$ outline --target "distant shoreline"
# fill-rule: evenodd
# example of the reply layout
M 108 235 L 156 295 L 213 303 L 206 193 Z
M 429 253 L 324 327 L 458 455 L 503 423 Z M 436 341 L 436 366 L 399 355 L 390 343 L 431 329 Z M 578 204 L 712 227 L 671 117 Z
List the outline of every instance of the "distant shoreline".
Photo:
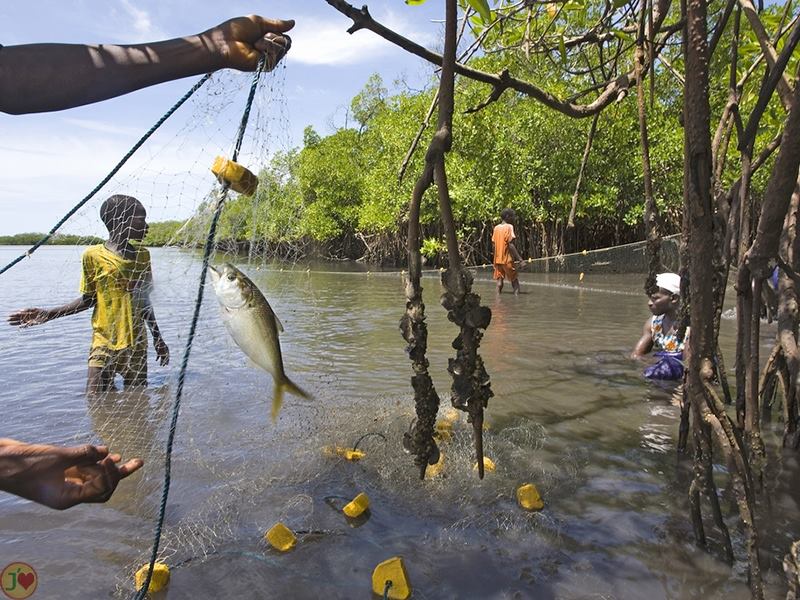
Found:
M 69 234 L 54 234 L 46 243 L 46 245 L 90 245 L 104 243 L 104 239 L 94 236 L 84 236 Z M 30 232 L 11 235 L 0 236 L 0 246 L 25 245 L 31 245 L 35 244 L 47 234 Z

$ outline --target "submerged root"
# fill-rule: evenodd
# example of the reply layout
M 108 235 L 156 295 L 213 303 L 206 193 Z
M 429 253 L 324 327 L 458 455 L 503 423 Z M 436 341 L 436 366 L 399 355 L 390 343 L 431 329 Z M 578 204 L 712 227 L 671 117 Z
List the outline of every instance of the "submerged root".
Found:
M 446 290 L 441 299 L 441 304 L 448 312 L 448 319 L 460 327 L 460 332 L 451 345 L 456 351 L 456 358 L 449 360 L 448 370 L 453 379 L 451 403 L 454 407 L 469 414 L 469 422 L 473 425 L 476 458 L 480 478 L 484 477 L 484 471 L 482 430 L 484 417 L 484 410 L 493 394 L 490 383 L 490 379 L 478 350 L 483 335 L 482 330 L 489 326 L 491 318 L 491 309 L 480 304 L 480 297 L 471 291 L 472 275 L 469 271 L 460 268 L 446 270 L 441 277 Z

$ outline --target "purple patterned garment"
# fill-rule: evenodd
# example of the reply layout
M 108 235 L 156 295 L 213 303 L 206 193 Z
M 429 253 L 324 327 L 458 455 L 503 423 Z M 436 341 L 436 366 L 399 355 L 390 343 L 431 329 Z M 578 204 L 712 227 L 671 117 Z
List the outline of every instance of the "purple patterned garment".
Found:
M 655 353 L 654 356 L 659 358 L 658 362 L 645 369 L 643 373 L 645 378 L 661 380 L 679 380 L 683 378 L 684 370 L 684 366 L 682 360 L 682 352 L 675 352 L 661 351 Z

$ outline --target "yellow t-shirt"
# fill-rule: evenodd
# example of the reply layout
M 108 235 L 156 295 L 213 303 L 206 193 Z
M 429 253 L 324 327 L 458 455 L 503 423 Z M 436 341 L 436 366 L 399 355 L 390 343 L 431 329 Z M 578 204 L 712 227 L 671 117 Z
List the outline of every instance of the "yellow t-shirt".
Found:
M 152 284 L 152 275 L 149 250 L 139 246 L 135 259 L 124 259 L 101 244 L 91 246 L 86 249 L 82 257 L 82 274 L 80 288 L 81 294 L 95 296 L 96 302 L 92 317 L 93 338 L 91 349 L 104 348 L 114 351 L 146 344 L 146 330 L 143 316 L 143 312 Z

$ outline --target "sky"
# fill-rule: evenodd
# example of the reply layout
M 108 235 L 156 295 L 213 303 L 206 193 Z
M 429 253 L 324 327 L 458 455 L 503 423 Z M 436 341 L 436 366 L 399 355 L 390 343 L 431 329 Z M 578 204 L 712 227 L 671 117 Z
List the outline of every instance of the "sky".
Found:
M 310 124 L 323 136 L 346 123 L 351 98 L 358 93 L 372 73 L 380 73 L 389 92 L 424 88 L 431 80 L 433 67 L 368 31 L 345 32 L 352 22 L 322 0 L 273 0 L 269 2 L 186 0 L 48 0 L 34 3 L 0 2 L 0 43 L 7 45 L 35 43 L 142 43 L 197 33 L 232 17 L 254 13 L 273 18 L 294 18 L 292 49 L 267 82 L 265 97 L 257 99 L 263 126 L 252 131 L 243 149 L 243 159 L 302 144 L 303 129 Z M 194 77 L 158 85 L 99 103 L 56 112 L 14 116 L 0 113 L 0 235 L 49 230 L 70 208 L 93 189 L 145 131 L 199 79 Z M 187 103 L 152 137 L 123 170 L 59 231 L 70 233 L 104 235 L 104 230 L 96 216 L 100 202 L 111 193 L 127 192 L 139 196 L 148 208 L 150 221 L 187 217 L 215 182 L 207 170 L 217 153 L 229 153 L 250 75 L 226 73 L 208 90 L 200 89 L 193 104 Z M 368 5 L 373 18 L 427 47 L 440 48 L 443 2 L 431 0 L 421 6 L 409 7 L 401 0 L 372 0 Z

